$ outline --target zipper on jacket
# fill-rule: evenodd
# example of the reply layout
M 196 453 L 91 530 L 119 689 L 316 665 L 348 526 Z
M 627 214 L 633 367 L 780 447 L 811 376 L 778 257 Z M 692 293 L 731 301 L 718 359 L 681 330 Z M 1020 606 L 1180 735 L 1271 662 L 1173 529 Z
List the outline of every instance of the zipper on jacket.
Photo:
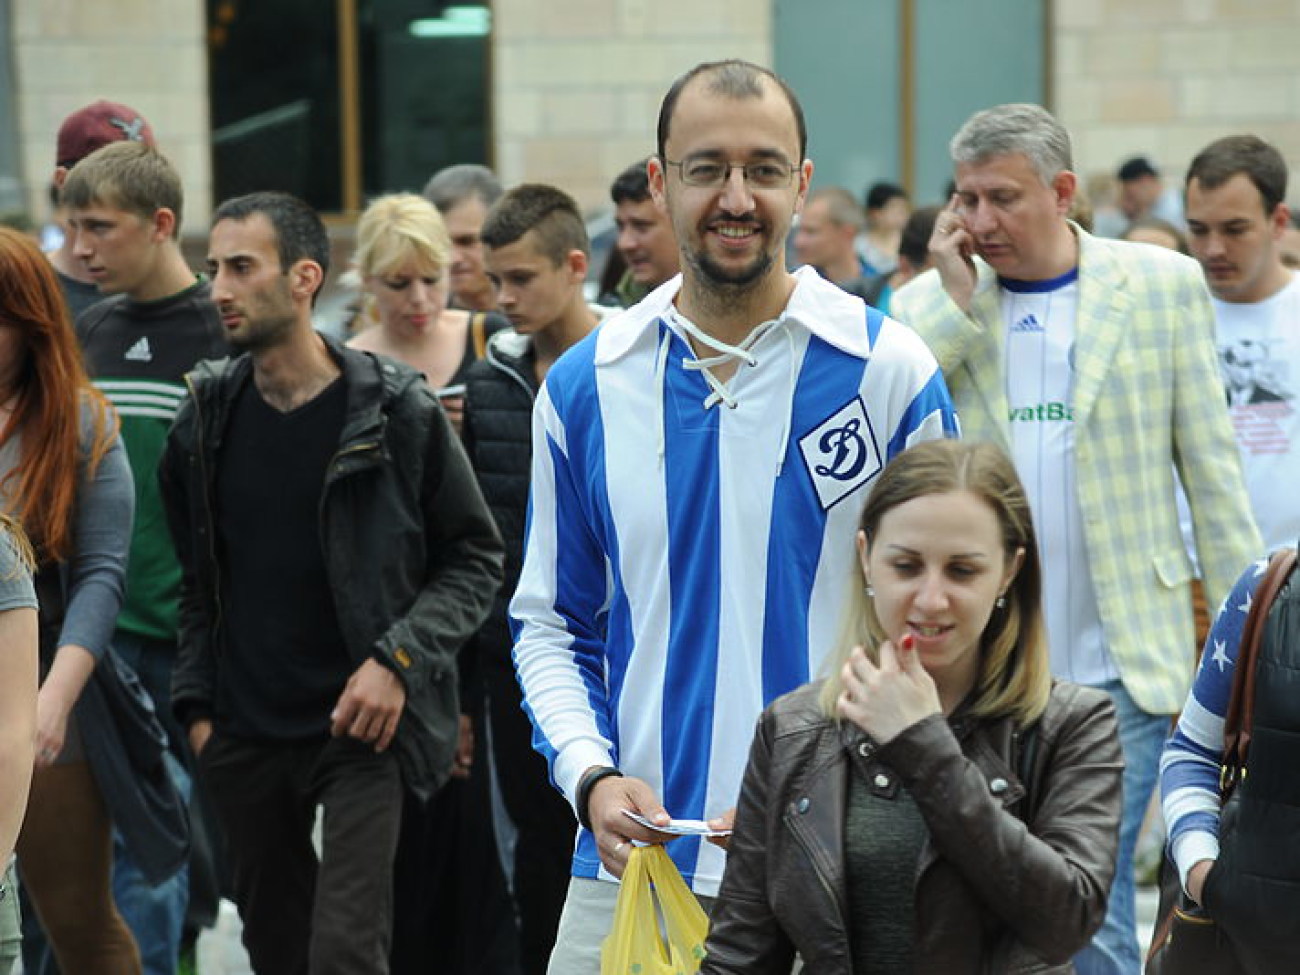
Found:
M 326 480 L 327 486 L 344 473 L 340 466 L 347 456 L 367 452 L 378 452 L 380 448 L 380 443 L 377 439 L 363 443 L 350 445 L 337 451 L 332 457 L 329 463 L 329 475 Z
M 537 394 L 518 371 L 495 357 L 490 343 L 485 358 L 490 365 L 505 374 L 522 387 L 529 398 L 530 402 L 535 401 Z
M 821 886 L 836 909 L 843 935 L 848 938 L 846 912 L 838 894 L 833 888 L 820 856 L 816 852 L 797 816 L 791 816 L 787 813 L 784 817 L 791 831 L 809 859 Z
M 328 496 L 334 484 L 347 474 L 342 468 L 348 456 L 365 453 L 378 453 L 382 450 L 379 438 L 341 448 L 330 459 L 318 502 L 317 516 L 318 538 L 330 593 L 336 606 L 344 604 L 340 601 L 347 598 L 347 593 L 339 591 L 337 574 L 334 570 L 328 542 L 328 526 L 327 522 Z M 355 634 L 347 631 L 346 614 L 339 614 L 339 627 L 343 630 L 345 644 L 350 648 L 356 644 Z
M 215 540 L 215 522 L 211 502 L 211 487 L 204 449 L 205 422 L 198 394 L 190 374 L 186 373 L 184 377 L 195 411 L 195 453 L 200 470 L 200 479 L 207 536 L 209 564 L 214 568 L 214 576 L 211 582 L 213 597 L 214 618 L 211 630 L 213 656 L 220 652 L 221 640 L 219 636 L 223 615 L 220 582 L 220 565 L 218 561 Z

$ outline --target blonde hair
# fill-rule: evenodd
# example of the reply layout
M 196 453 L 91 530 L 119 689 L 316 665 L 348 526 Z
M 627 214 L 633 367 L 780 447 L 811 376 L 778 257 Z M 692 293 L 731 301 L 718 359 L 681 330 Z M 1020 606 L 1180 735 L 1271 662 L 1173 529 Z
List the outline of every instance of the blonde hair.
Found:
M 29 540 L 20 523 L 14 517 L 0 511 L 0 538 L 5 539 L 13 550 L 15 557 L 15 564 L 4 578 L 12 578 L 24 573 L 30 574 L 36 571 L 36 556 Z
M 860 522 L 870 550 L 884 515 L 895 507 L 921 497 L 964 490 L 988 504 L 998 518 L 1006 559 L 1013 559 L 1018 549 L 1024 552 L 1023 562 L 1007 591 L 1005 608 L 995 610 L 981 637 L 980 664 L 970 714 L 979 717 L 1014 717 L 1021 726 L 1034 722 L 1044 710 L 1052 686 L 1041 603 L 1041 570 L 1028 501 L 1009 457 L 994 444 L 939 440 L 921 443 L 899 454 L 882 472 L 864 508 Z M 854 646 L 861 645 L 873 661 L 886 634 L 856 572 L 849 602 L 819 702 L 827 716 L 836 717 L 836 703 L 843 689 L 840 671 Z
M 410 263 L 443 270 L 451 259 L 451 243 L 443 218 L 433 204 L 423 197 L 408 193 L 384 195 L 374 200 L 363 213 L 357 225 L 357 245 L 353 262 L 363 276 L 384 274 Z

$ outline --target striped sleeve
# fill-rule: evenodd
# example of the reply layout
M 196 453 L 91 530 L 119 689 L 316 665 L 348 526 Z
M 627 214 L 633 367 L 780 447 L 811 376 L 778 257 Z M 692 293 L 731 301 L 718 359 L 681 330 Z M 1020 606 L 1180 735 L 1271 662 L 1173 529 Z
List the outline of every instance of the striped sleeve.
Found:
M 513 655 L 528 715 L 534 727 L 534 746 L 547 759 L 553 783 L 573 802 L 577 783 L 584 770 L 594 765 L 617 765 L 611 733 L 611 708 L 605 685 L 603 618 L 611 589 L 605 556 L 588 522 L 572 464 L 564 421 L 552 397 L 552 384 L 548 381 L 538 395 L 533 414 L 531 491 L 524 560 L 519 585 L 509 607 L 515 639 Z
M 1206 642 L 1196 678 L 1177 725 L 1161 756 L 1160 784 L 1164 817 L 1169 829 L 1170 854 L 1176 865 L 1185 890 L 1189 869 L 1198 861 L 1218 858 L 1218 845 L 1220 760 L 1224 743 L 1224 726 L 1244 623 L 1255 591 L 1267 569 L 1268 558 L 1255 562 L 1243 573 L 1219 609 Z
M 914 330 L 869 308 L 867 321 L 872 347 L 872 362 L 867 368 L 872 377 L 883 374 L 896 383 L 901 397 L 879 406 L 881 414 L 894 416 L 896 424 L 889 436 L 885 460 L 891 460 L 908 447 L 925 440 L 960 436 L 959 422 L 947 385 L 931 351 Z

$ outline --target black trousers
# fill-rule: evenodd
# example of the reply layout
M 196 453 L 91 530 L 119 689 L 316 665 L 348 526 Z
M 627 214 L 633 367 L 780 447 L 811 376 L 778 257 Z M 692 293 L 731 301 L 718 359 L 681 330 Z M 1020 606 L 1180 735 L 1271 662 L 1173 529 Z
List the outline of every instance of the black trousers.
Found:
M 349 737 L 300 743 L 252 742 L 214 734 L 198 759 L 199 772 L 209 786 L 229 857 L 234 896 L 243 924 L 243 941 L 257 975 L 387 975 L 392 925 L 392 869 L 401 818 L 402 788 L 398 765 L 391 750 L 377 755 L 370 746 Z M 321 856 L 317 856 L 311 837 L 318 805 L 322 808 Z
M 518 930 L 495 838 L 489 789 L 482 695 L 473 692 L 460 703 L 475 727 L 474 760 L 469 778 L 449 780 L 426 804 L 407 794 L 395 874 L 396 907 L 392 956 L 392 975 L 519 975 Z
M 524 975 L 544 975 L 555 940 L 558 923 L 568 889 L 578 824 L 565 797 L 551 784 L 545 759 L 531 747 L 532 726 L 522 707 L 522 694 L 507 653 L 484 663 L 492 730 L 492 747 L 504 803 L 517 831 L 513 862 L 514 894 L 520 920 L 521 967 Z

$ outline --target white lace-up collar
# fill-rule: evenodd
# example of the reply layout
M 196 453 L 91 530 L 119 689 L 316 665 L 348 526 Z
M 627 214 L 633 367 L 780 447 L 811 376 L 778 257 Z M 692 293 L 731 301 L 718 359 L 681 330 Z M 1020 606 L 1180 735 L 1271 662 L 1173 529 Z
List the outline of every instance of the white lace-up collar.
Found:
M 785 315 L 761 323 L 753 329 L 739 345 L 731 345 L 708 335 L 672 306 L 663 318 L 668 326 L 662 330 L 655 362 L 655 385 L 658 399 L 657 420 L 657 455 L 662 466 L 665 451 L 664 402 L 667 381 L 666 366 L 675 326 L 686 337 L 694 338 L 699 344 L 717 351 L 717 355 L 701 358 L 693 354 L 682 358 L 682 369 L 689 371 L 699 371 L 711 389 L 701 406 L 706 411 L 721 403 L 730 409 L 738 407 L 738 401 L 729 386 L 739 374 L 739 367 L 728 381 L 719 380 L 712 371 L 713 367 L 734 361 L 741 365 L 755 366 L 758 361 L 753 349 L 764 337 L 779 329 L 786 338 L 789 364 L 786 408 L 783 412 L 783 425 L 777 457 L 776 476 L 780 476 L 789 442 L 791 415 L 799 365 L 797 358 L 795 339 Z
M 796 324 L 836 348 L 862 359 L 869 358 L 871 349 L 865 330 L 860 327 L 862 308 L 860 301 L 824 279 L 812 267 L 801 267 L 793 273 L 796 280 L 795 289 L 781 317 L 792 325 Z M 654 329 L 656 343 L 659 322 L 668 314 L 681 288 L 683 277 L 679 274 L 657 288 L 638 304 L 613 316 L 601 325 L 601 336 L 595 355 L 596 367 L 611 364 L 630 352 Z
M 683 282 L 680 274 L 651 292 L 642 302 L 602 323 L 594 361 L 597 368 L 612 365 L 643 342 L 653 341 L 656 347 L 654 378 L 658 407 L 655 423 L 659 461 L 662 466 L 665 448 L 665 432 L 663 411 L 667 363 L 673 335 L 690 336 L 718 353 L 704 358 L 682 357 L 683 368 L 699 370 L 711 388 L 702 405 L 707 410 L 720 403 L 734 409 L 738 404 L 729 387 L 736 377 L 724 384 L 711 375 L 711 368 L 729 360 L 752 365 L 759 359 L 754 346 L 778 327 L 785 335 L 791 353 L 787 395 L 792 407 L 798 373 L 796 329 L 801 329 L 848 354 L 867 360 L 872 352 L 866 329 L 862 327 L 863 306 L 860 301 L 824 279 L 811 266 L 795 270 L 796 287 L 780 317 L 756 327 L 741 345 L 730 346 L 709 337 L 675 311 L 674 303 Z M 790 438 L 790 408 L 786 409 L 775 473 L 780 474 Z
M 716 351 L 716 356 L 683 358 L 682 365 L 685 370 L 700 372 L 712 391 L 703 402 L 704 409 L 708 410 L 720 402 L 733 410 L 738 404 L 728 387 L 731 381 L 721 381 L 713 373 L 713 368 L 736 361 L 738 365 L 754 366 L 758 362 L 751 349 L 769 330 L 782 325 L 780 318 L 762 322 L 752 330 L 739 345 L 730 345 L 706 333 L 673 306 L 665 316 L 670 324 L 700 345 Z

